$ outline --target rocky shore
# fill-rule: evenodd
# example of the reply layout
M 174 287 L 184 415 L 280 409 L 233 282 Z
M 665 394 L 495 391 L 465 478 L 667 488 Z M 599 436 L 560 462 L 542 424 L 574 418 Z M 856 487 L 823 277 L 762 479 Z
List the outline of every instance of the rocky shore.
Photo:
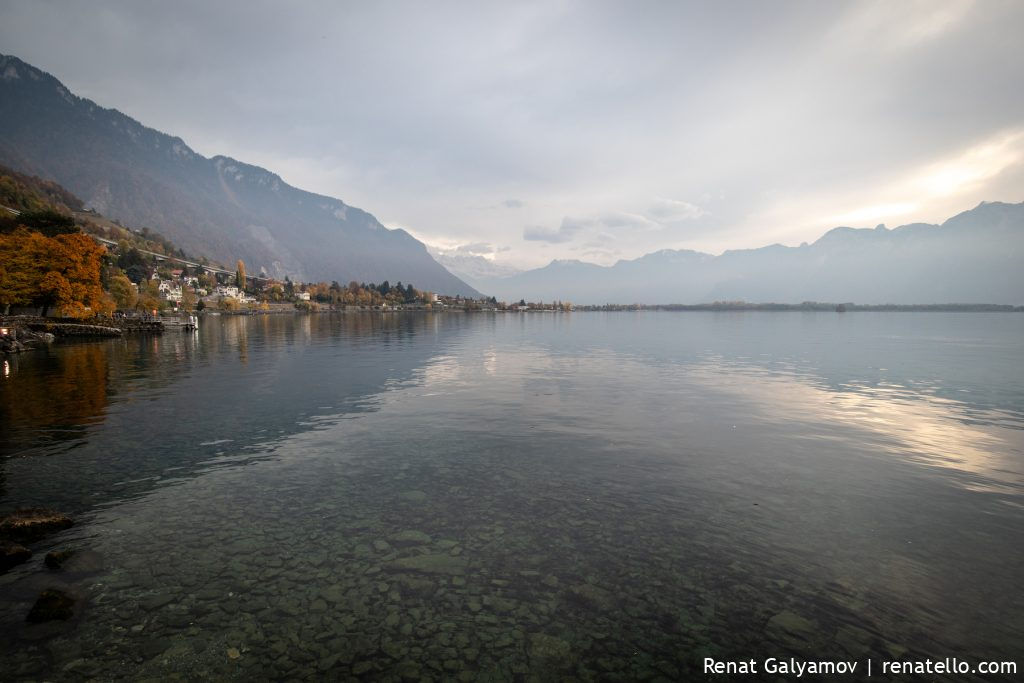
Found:
M 0 354 L 13 354 L 18 353 L 51 343 L 55 340 L 55 335 L 48 332 L 36 332 L 22 325 L 0 322 Z

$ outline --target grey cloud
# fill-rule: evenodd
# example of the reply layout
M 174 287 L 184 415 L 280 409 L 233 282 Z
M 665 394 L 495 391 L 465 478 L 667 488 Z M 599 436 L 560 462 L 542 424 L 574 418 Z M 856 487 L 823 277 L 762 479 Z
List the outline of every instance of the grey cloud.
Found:
M 623 228 L 635 230 L 652 230 L 657 229 L 661 226 L 656 222 L 642 215 L 624 212 L 612 212 L 601 216 L 592 220 L 593 224 L 604 226 L 610 228 Z
M 694 204 L 685 201 L 662 198 L 657 198 L 646 213 L 661 222 L 674 222 L 698 219 L 708 214 L 706 210 Z
M 524 202 L 518 199 L 507 199 L 500 204 L 504 207 L 511 209 L 521 208 L 525 206 Z
M 528 227 L 523 230 L 523 239 L 527 241 L 540 241 L 554 244 L 569 242 L 582 230 L 589 224 L 567 217 L 562 220 L 558 229 L 552 229 L 539 226 L 532 226 Z

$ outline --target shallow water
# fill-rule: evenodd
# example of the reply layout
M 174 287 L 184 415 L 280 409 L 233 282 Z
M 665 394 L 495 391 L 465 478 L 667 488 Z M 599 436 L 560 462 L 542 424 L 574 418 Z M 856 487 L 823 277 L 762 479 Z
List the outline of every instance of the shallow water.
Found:
M 671 680 L 702 675 L 703 658 L 898 659 L 1024 660 L 1024 496 L 1024 316 L 1012 314 L 599 313 L 492 315 L 377 314 L 206 318 L 199 332 L 63 346 L 10 359 L 0 383 L 0 513 L 21 505 L 46 505 L 74 514 L 77 526 L 36 544 L 30 563 L 0 576 L 0 679 L 253 679 Z M 32 626 L 23 621 L 40 590 L 60 586 L 80 600 L 73 620 Z M 79 550 L 63 573 L 45 570 L 41 556 L 56 547 Z

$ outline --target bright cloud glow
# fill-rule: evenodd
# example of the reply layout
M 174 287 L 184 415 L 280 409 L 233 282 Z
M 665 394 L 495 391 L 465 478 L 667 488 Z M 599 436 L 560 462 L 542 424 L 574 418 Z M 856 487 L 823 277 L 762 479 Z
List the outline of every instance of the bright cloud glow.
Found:
M 1024 131 L 1018 131 L 1002 135 L 972 148 L 954 158 L 934 164 L 924 171 L 915 183 L 929 195 L 944 196 L 976 189 L 978 185 L 996 176 L 1012 166 L 1019 165 L 1024 158 Z

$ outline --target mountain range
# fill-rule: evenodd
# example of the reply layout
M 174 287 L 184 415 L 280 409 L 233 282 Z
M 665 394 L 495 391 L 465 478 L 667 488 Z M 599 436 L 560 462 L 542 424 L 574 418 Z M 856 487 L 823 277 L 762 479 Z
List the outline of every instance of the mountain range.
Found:
M 148 128 L 128 116 L 75 95 L 52 76 L 14 57 L 0 55 L 0 164 L 57 182 L 85 201 L 85 205 L 128 226 L 153 228 L 186 250 L 230 264 L 242 257 L 250 272 L 305 281 L 402 281 L 443 294 L 479 297 L 480 292 L 505 300 L 566 301 L 583 304 L 682 304 L 740 300 L 752 303 L 820 301 L 868 304 L 1024 303 L 1024 204 L 983 203 L 938 225 L 916 223 L 891 229 L 834 228 L 812 244 L 728 251 L 718 256 L 687 250 L 663 250 L 608 266 L 557 260 L 542 268 L 521 272 L 475 254 L 433 251 L 404 231 L 388 229 L 369 213 L 337 199 L 293 188 L 272 172 L 225 156 L 205 157 L 193 151 L 182 139 Z
M 547 266 L 506 277 L 496 277 L 474 269 L 460 271 L 456 262 L 448 266 L 478 289 L 506 300 L 550 301 L 556 299 L 581 304 L 628 303 L 689 304 L 731 301 L 754 303 L 844 302 L 879 304 L 993 303 L 1019 305 L 1024 303 L 1024 203 L 985 202 L 938 225 L 918 223 L 889 229 L 882 225 L 873 229 L 833 228 L 812 244 L 790 247 L 777 244 L 756 249 L 727 251 L 717 256 L 688 250 L 663 250 L 606 267 L 577 261 L 554 261 Z
M 121 113 L 75 95 L 52 76 L 12 56 L 0 56 L 0 163 L 19 171 L 51 179 L 83 199 L 86 206 L 128 226 L 154 228 L 187 251 L 230 263 L 243 258 L 250 272 L 305 281 L 377 282 L 402 280 L 421 289 L 452 295 L 477 296 L 478 292 L 433 260 L 423 244 L 404 231 L 385 228 L 373 215 L 337 199 L 296 189 L 268 170 L 223 156 L 205 157 L 193 151 L 183 140 L 150 128 Z

